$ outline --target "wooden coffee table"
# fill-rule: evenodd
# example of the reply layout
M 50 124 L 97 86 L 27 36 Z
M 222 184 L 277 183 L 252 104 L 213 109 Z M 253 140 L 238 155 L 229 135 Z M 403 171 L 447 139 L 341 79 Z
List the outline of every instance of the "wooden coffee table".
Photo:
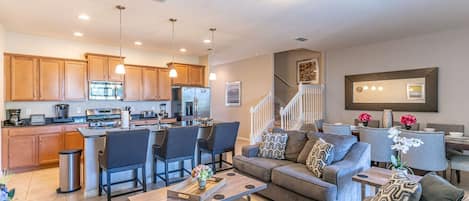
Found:
M 217 201 L 221 200 L 228 201 L 240 199 L 244 196 L 247 196 L 247 199 L 250 200 L 250 195 L 254 193 L 258 192 L 267 188 L 267 184 L 258 180 L 244 176 L 231 170 L 229 171 L 221 172 L 215 175 L 218 177 L 226 178 L 226 183 L 224 187 L 214 193 L 212 197 L 206 201 Z M 167 186 L 156 190 L 148 191 L 148 192 L 129 197 L 129 201 L 182 201 L 182 199 L 167 198 Z
M 389 180 L 391 177 L 393 172 L 391 170 L 377 167 L 372 167 L 352 177 L 353 181 L 361 183 L 361 189 L 362 199 L 365 199 L 366 195 L 366 185 L 369 185 L 375 187 L 376 191 L 382 186 L 386 184 Z M 418 181 L 422 178 L 421 176 L 413 175 L 409 175 L 410 180 Z M 369 176 L 366 178 L 357 176 L 359 175 L 364 175 Z

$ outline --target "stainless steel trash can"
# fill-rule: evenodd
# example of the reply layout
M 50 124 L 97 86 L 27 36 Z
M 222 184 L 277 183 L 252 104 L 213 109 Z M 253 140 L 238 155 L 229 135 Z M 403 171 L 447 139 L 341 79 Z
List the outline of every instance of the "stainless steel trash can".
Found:
M 64 150 L 59 152 L 59 187 L 57 190 L 58 193 L 64 193 L 73 192 L 81 189 L 80 183 L 80 179 L 81 165 L 80 167 L 81 159 L 81 155 L 82 149 L 74 149 L 72 150 Z

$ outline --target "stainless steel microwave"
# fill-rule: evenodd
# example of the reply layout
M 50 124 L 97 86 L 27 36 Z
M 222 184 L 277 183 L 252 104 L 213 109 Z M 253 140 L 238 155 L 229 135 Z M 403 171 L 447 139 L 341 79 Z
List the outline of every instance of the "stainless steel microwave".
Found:
M 123 84 L 122 82 L 118 82 L 96 81 L 91 81 L 89 84 L 89 100 L 123 100 Z

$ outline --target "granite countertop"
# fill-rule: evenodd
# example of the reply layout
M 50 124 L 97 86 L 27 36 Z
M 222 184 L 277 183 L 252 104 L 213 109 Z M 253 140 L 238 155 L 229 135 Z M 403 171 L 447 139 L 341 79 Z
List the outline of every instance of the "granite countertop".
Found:
M 144 129 L 149 129 L 152 133 L 156 133 L 161 132 L 168 128 L 177 127 L 193 126 L 197 126 L 201 128 L 208 128 L 212 126 L 212 125 L 203 124 L 197 123 L 193 123 L 190 121 L 181 121 L 174 123 L 170 124 L 152 125 L 133 126 L 130 128 L 78 128 L 77 130 L 86 138 L 90 138 L 101 137 L 106 136 L 106 133 L 110 131 L 123 131 L 127 130 Z

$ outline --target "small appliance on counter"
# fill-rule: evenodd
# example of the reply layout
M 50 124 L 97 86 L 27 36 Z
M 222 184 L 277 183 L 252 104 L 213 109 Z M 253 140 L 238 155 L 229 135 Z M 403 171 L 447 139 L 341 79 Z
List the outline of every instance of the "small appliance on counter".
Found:
M 156 117 L 156 113 L 152 110 L 148 110 L 144 111 L 141 111 L 141 117 L 144 118 L 154 118 Z
M 57 104 L 56 106 L 55 104 L 55 109 L 56 117 L 51 120 L 55 123 L 63 123 L 72 122 L 74 121 L 72 117 L 71 119 L 69 116 L 69 104 Z
M 31 114 L 30 117 L 30 125 L 45 125 L 46 123 L 46 119 L 44 114 Z
M 7 109 L 6 112 L 6 118 L 7 120 L 5 122 L 6 124 L 15 126 L 19 126 L 24 124 L 24 121 L 20 119 L 21 109 Z
M 86 112 L 86 118 L 89 125 L 89 128 L 115 128 L 119 126 L 119 124 L 121 117 L 121 109 L 119 108 L 100 108 L 96 109 L 87 109 Z
M 162 118 L 168 118 L 169 116 L 169 115 L 166 110 L 166 104 L 160 104 L 160 111 L 158 115 Z

